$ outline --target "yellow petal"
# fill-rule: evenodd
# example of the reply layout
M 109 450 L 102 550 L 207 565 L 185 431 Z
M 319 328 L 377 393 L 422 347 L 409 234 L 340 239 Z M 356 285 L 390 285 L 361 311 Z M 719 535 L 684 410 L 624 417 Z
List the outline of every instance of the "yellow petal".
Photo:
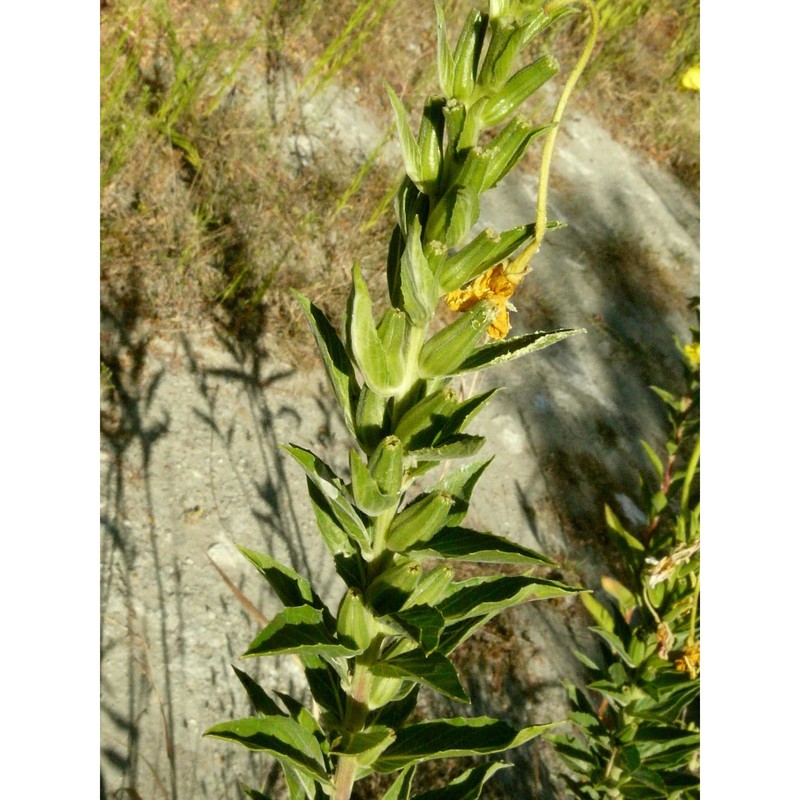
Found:
M 698 65 L 688 68 L 683 74 L 681 78 L 681 85 L 684 89 L 700 92 L 700 67 Z

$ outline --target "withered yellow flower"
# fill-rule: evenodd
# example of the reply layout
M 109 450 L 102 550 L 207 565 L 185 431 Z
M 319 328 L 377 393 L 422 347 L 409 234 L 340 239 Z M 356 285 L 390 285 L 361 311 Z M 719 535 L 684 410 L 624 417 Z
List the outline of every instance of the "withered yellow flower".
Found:
M 454 311 L 467 311 L 480 301 L 486 299 L 490 300 L 497 306 L 498 312 L 487 332 L 493 339 L 502 339 L 506 337 L 511 327 L 508 309 L 516 310 L 509 300 L 526 273 L 506 273 L 507 263 L 501 263 L 491 268 L 476 278 L 465 288 L 452 291 L 445 298 L 448 307 Z
M 675 663 L 675 668 L 680 672 L 688 672 L 691 678 L 695 679 L 699 671 L 700 661 L 700 646 L 699 642 L 694 642 L 685 648 L 680 658 Z

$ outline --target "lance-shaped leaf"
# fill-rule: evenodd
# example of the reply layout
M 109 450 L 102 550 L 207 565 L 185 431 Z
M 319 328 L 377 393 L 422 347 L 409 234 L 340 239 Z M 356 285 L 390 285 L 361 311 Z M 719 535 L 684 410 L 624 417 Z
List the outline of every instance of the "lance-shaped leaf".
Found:
M 278 705 L 272 700 L 261 686 L 245 672 L 233 667 L 235 674 L 244 687 L 251 702 L 255 710 L 262 716 L 285 716 Z
M 453 527 L 458 525 L 466 515 L 469 507 L 469 503 L 473 490 L 484 471 L 494 459 L 492 458 L 482 462 L 477 462 L 460 467 L 451 471 L 442 479 L 430 487 L 430 491 L 445 491 L 453 497 L 455 501 L 443 527 Z
M 370 668 L 374 674 L 383 677 L 410 678 L 427 686 L 452 699 L 466 703 L 470 703 L 470 698 L 463 686 L 452 662 L 444 655 L 434 652 L 427 655 L 416 649 L 384 661 L 378 661 Z
M 485 717 L 432 720 L 408 726 L 399 730 L 396 740 L 373 765 L 376 771 L 386 773 L 403 768 L 408 765 L 433 759 L 483 755 L 505 751 L 523 744 L 538 736 L 558 723 L 528 726 L 518 731 L 501 721 Z
M 387 83 L 386 87 L 395 115 L 396 123 L 406 172 L 411 180 L 422 190 L 421 157 L 419 145 L 412 131 L 406 110 L 402 103 L 390 86 Z
M 268 626 L 261 631 L 250 644 L 243 657 L 252 657 L 291 653 L 330 657 L 356 655 L 363 651 L 342 643 L 323 621 L 323 611 L 309 606 L 288 607 L 275 616 Z
M 440 88 L 443 94 L 449 98 L 453 92 L 454 59 L 447 40 L 445 16 L 438 0 L 434 0 L 437 22 L 437 70 Z
M 391 786 L 383 796 L 382 800 L 410 800 L 411 796 L 411 787 L 416 768 L 416 765 L 409 765 L 400 773 Z
M 413 800 L 477 800 L 480 796 L 483 786 L 497 771 L 514 766 L 505 762 L 490 762 L 466 771 L 449 783 L 446 787 L 425 792 L 414 796 Z
M 445 620 L 442 614 L 437 609 L 425 604 L 416 604 L 408 608 L 402 609 L 391 615 L 391 618 L 419 644 L 425 654 L 432 653 L 437 647 L 439 640 L 439 636 L 445 624 Z
M 323 708 L 330 712 L 337 721 L 344 722 L 347 698 L 341 687 L 341 683 L 338 673 L 329 663 L 313 656 L 301 656 L 305 667 L 305 674 L 309 689 L 315 701 Z
M 487 127 L 491 127 L 500 123 L 509 116 L 533 93 L 558 72 L 559 68 L 557 60 L 552 55 L 545 55 L 524 67 L 509 79 L 503 88 L 497 92 L 487 103 L 483 109 L 481 116 L 483 124 Z
M 363 277 L 359 265 L 355 262 L 352 273 L 352 289 L 348 303 L 348 340 L 353 356 L 365 380 L 373 391 L 384 396 L 390 395 L 395 387 L 390 374 L 385 350 L 376 329 L 372 309 L 372 304 L 366 282 Z
M 395 732 L 386 726 L 376 725 L 354 734 L 344 736 L 341 742 L 331 749 L 331 754 L 350 756 L 355 756 L 359 766 L 370 766 L 375 759 L 395 740 L 396 736 Z
M 215 725 L 205 731 L 204 736 L 232 741 L 252 750 L 268 752 L 282 763 L 286 763 L 327 787 L 332 787 L 321 748 L 316 738 L 293 719 L 283 716 L 273 716 L 261 718 L 247 718 Z
M 291 568 L 282 564 L 270 556 L 239 546 L 239 550 L 256 568 L 259 572 L 268 582 L 285 607 L 309 605 L 323 611 L 323 618 L 333 625 L 333 618 L 327 611 L 325 604 L 313 589 L 309 581 L 302 577 Z
M 469 398 L 462 402 L 449 416 L 442 431 L 441 437 L 437 437 L 436 443 L 445 441 L 454 435 L 461 433 L 475 416 L 485 407 L 496 392 L 500 391 L 500 387 L 494 387 L 486 392 Z
M 538 553 L 500 536 L 487 532 L 482 532 L 460 527 L 449 527 L 442 530 L 426 542 L 417 544 L 407 551 L 407 555 L 418 558 L 432 557 L 474 562 L 490 563 L 541 565 L 555 566 L 555 562 Z
M 520 357 L 529 353 L 543 349 L 576 334 L 585 333 L 585 329 L 566 329 L 552 332 L 536 332 L 504 340 L 496 340 L 489 344 L 479 347 L 461 363 L 458 368 L 446 375 L 456 375 L 488 368 Z
M 448 596 L 436 605 L 448 622 L 495 612 L 532 600 L 565 596 L 582 591 L 557 581 L 520 575 L 521 576 L 483 576 L 454 584 Z
M 348 499 L 343 483 L 323 461 L 311 451 L 291 444 L 282 445 L 284 450 L 294 457 L 306 472 L 309 477 L 321 491 L 342 528 L 351 540 L 358 545 L 364 555 L 371 554 L 371 542 L 364 523 Z
M 301 306 L 313 334 L 325 368 L 328 378 L 343 414 L 346 425 L 351 432 L 355 433 L 354 422 L 354 412 L 358 396 L 358 385 L 353 368 L 342 341 L 323 312 L 309 300 L 292 289 L 293 294 Z
M 320 535 L 333 557 L 339 572 L 339 565 L 352 564 L 357 556 L 358 551 L 339 522 L 329 503 L 320 489 L 311 479 L 307 477 L 307 488 Z M 359 575 L 351 582 L 344 574 L 340 573 L 348 585 L 359 584 Z
M 415 325 L 419 327 L 427 323 L 433 315 L 439 298 L 439 286 L 424 254 L 421 239 L 422 232 L 419 218 L 415 216 L 411 223 L 405 249 L 401 261 L 401 291 L 403 299 L 403 309 Z

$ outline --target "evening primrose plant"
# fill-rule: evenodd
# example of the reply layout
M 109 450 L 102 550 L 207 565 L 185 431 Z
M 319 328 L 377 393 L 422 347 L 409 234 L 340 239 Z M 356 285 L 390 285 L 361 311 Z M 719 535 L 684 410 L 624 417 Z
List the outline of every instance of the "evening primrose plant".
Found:
M 374 773 L 398 773 L 383 800 L 478 798 L 485 780 L 508 764 L 501 759 L 465 771 L 442 790 L 411 795 L 415 766 L 427 760 L 503 753 L 538 736 L 553 724 L 516 728 L 486 716 L 408 722 L 422 685 L 462 704 L 471 701 L 450 658 L 455 649 L 500 612 L 525 602 L 574 594 L 578 589 L 536 576 L 538 567 L 554 565 L 547 557 L 499 536 L 463 526 L 475 485 L 493 459 L 475 459 L 485 440 L 468 432 L 469 423 L 489 402 L 497 389 L 462 398 L 453 387 L 453 379 L 538 351 L 580 332 L 575 330 L 529 333 L 509 338 L 511 299 L 551 223 L 546 218 L 547 178 L 555 139 L 567 99 L 589 55 L 597 23 L 592 3 L 492 0 L 487 11 L 471 10 L 453 48 L 448 41 L 445 16 L 437 1 L 437 67 L 441 94 L 427 98 L 416 136 L 401 100 L 389 89 L 406 172 L 395 201 L 397 221 L 389 245 L 387 262 L 388 308 L 376 322 L 373 302 L 360 266 L 354 264 L 342 338 L 322 311 L 308 298 L 296 295 L 316 341 L 338 407 L 352 438 L 348 475 L 339 475 L 316 454 L 295 443 L 284 447 L 304 472 L 317 527 L 345 588 L 336 612 L 328 609 L 307 578 L 269 556 L 242 548 L 243 554 L 263 576 L 286 607 L 253 639 L 244 657 L 295 654 L 302 662 L 315 713 L 288 695 L 267 692 L 243 671 L 236 670 L 255 711 L 252 717 L 214 725 L 205 734 L 269 754 L 281 764 L 290 800 L 349 799 L 356 781 Z M 515 64 L 539 34 L 583 5 L 592 14 L 593 32 L 583 56 L 567 80 L 550 124 L 535 126 L 518 113 L 524 101 L 558 72 L 558 63 L 546 54 L 519 68 Z M 539 136 L 545 141 L 535 222 L 505 231 L 486 230 L 469 239 L 479 214 L 481 193 L 497 185 Z M 462 581 L 454 580 L 453 561 L 484 563 L 488 573 Z M 455 459 L 463 462 L 423 489 L 419 478 Z M 454 321 L 443 325 L 436 316 L 443 302 L 457 313 Z M 492 564 L 522 567 L 521 574 L 491 573 Z M 250 798 L 265 800 L 262 791 L 247 788 Z

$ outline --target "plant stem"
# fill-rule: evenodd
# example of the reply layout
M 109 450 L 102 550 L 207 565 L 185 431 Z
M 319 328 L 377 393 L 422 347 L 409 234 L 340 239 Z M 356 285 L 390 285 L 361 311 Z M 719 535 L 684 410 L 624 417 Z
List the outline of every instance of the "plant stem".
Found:
M 369 650 L 364 655 L 366 660 L 356 663 L 354 670 L 351 691 L 348 697 L 345 715 L 345 729 L 351 733 L 356 733 L 362 730 L 368 713 L 368 701 L 373 678 L 370 669 Z M 349 800 L 355 780 L 358 764 L 356 756 L 341 756 L 337 764 L 334 780 L 334 791 L 333 800 Z
M 577 0 L 589 11 L 591 18 L 591 29 L 584 50 L 569 76 L 560 95 L 544 145 L 542 155 L 535 222 L 535 234 L 533 242 L 513 261 L 506 270 L 507 274 L 516 274 L 526 272 L 530 261 L 540 248 L 546 229 L 547 218 L 546 207 L 550 168 L 556 139 L 562 117 L 572 91 L 587 64 L 597 39 L 599 28 L 598 14 L 593 0 Z M 552 13 L 564 6 L 573 4 L 574 0 L 553 0 L 545 6 L 546 12 Z

